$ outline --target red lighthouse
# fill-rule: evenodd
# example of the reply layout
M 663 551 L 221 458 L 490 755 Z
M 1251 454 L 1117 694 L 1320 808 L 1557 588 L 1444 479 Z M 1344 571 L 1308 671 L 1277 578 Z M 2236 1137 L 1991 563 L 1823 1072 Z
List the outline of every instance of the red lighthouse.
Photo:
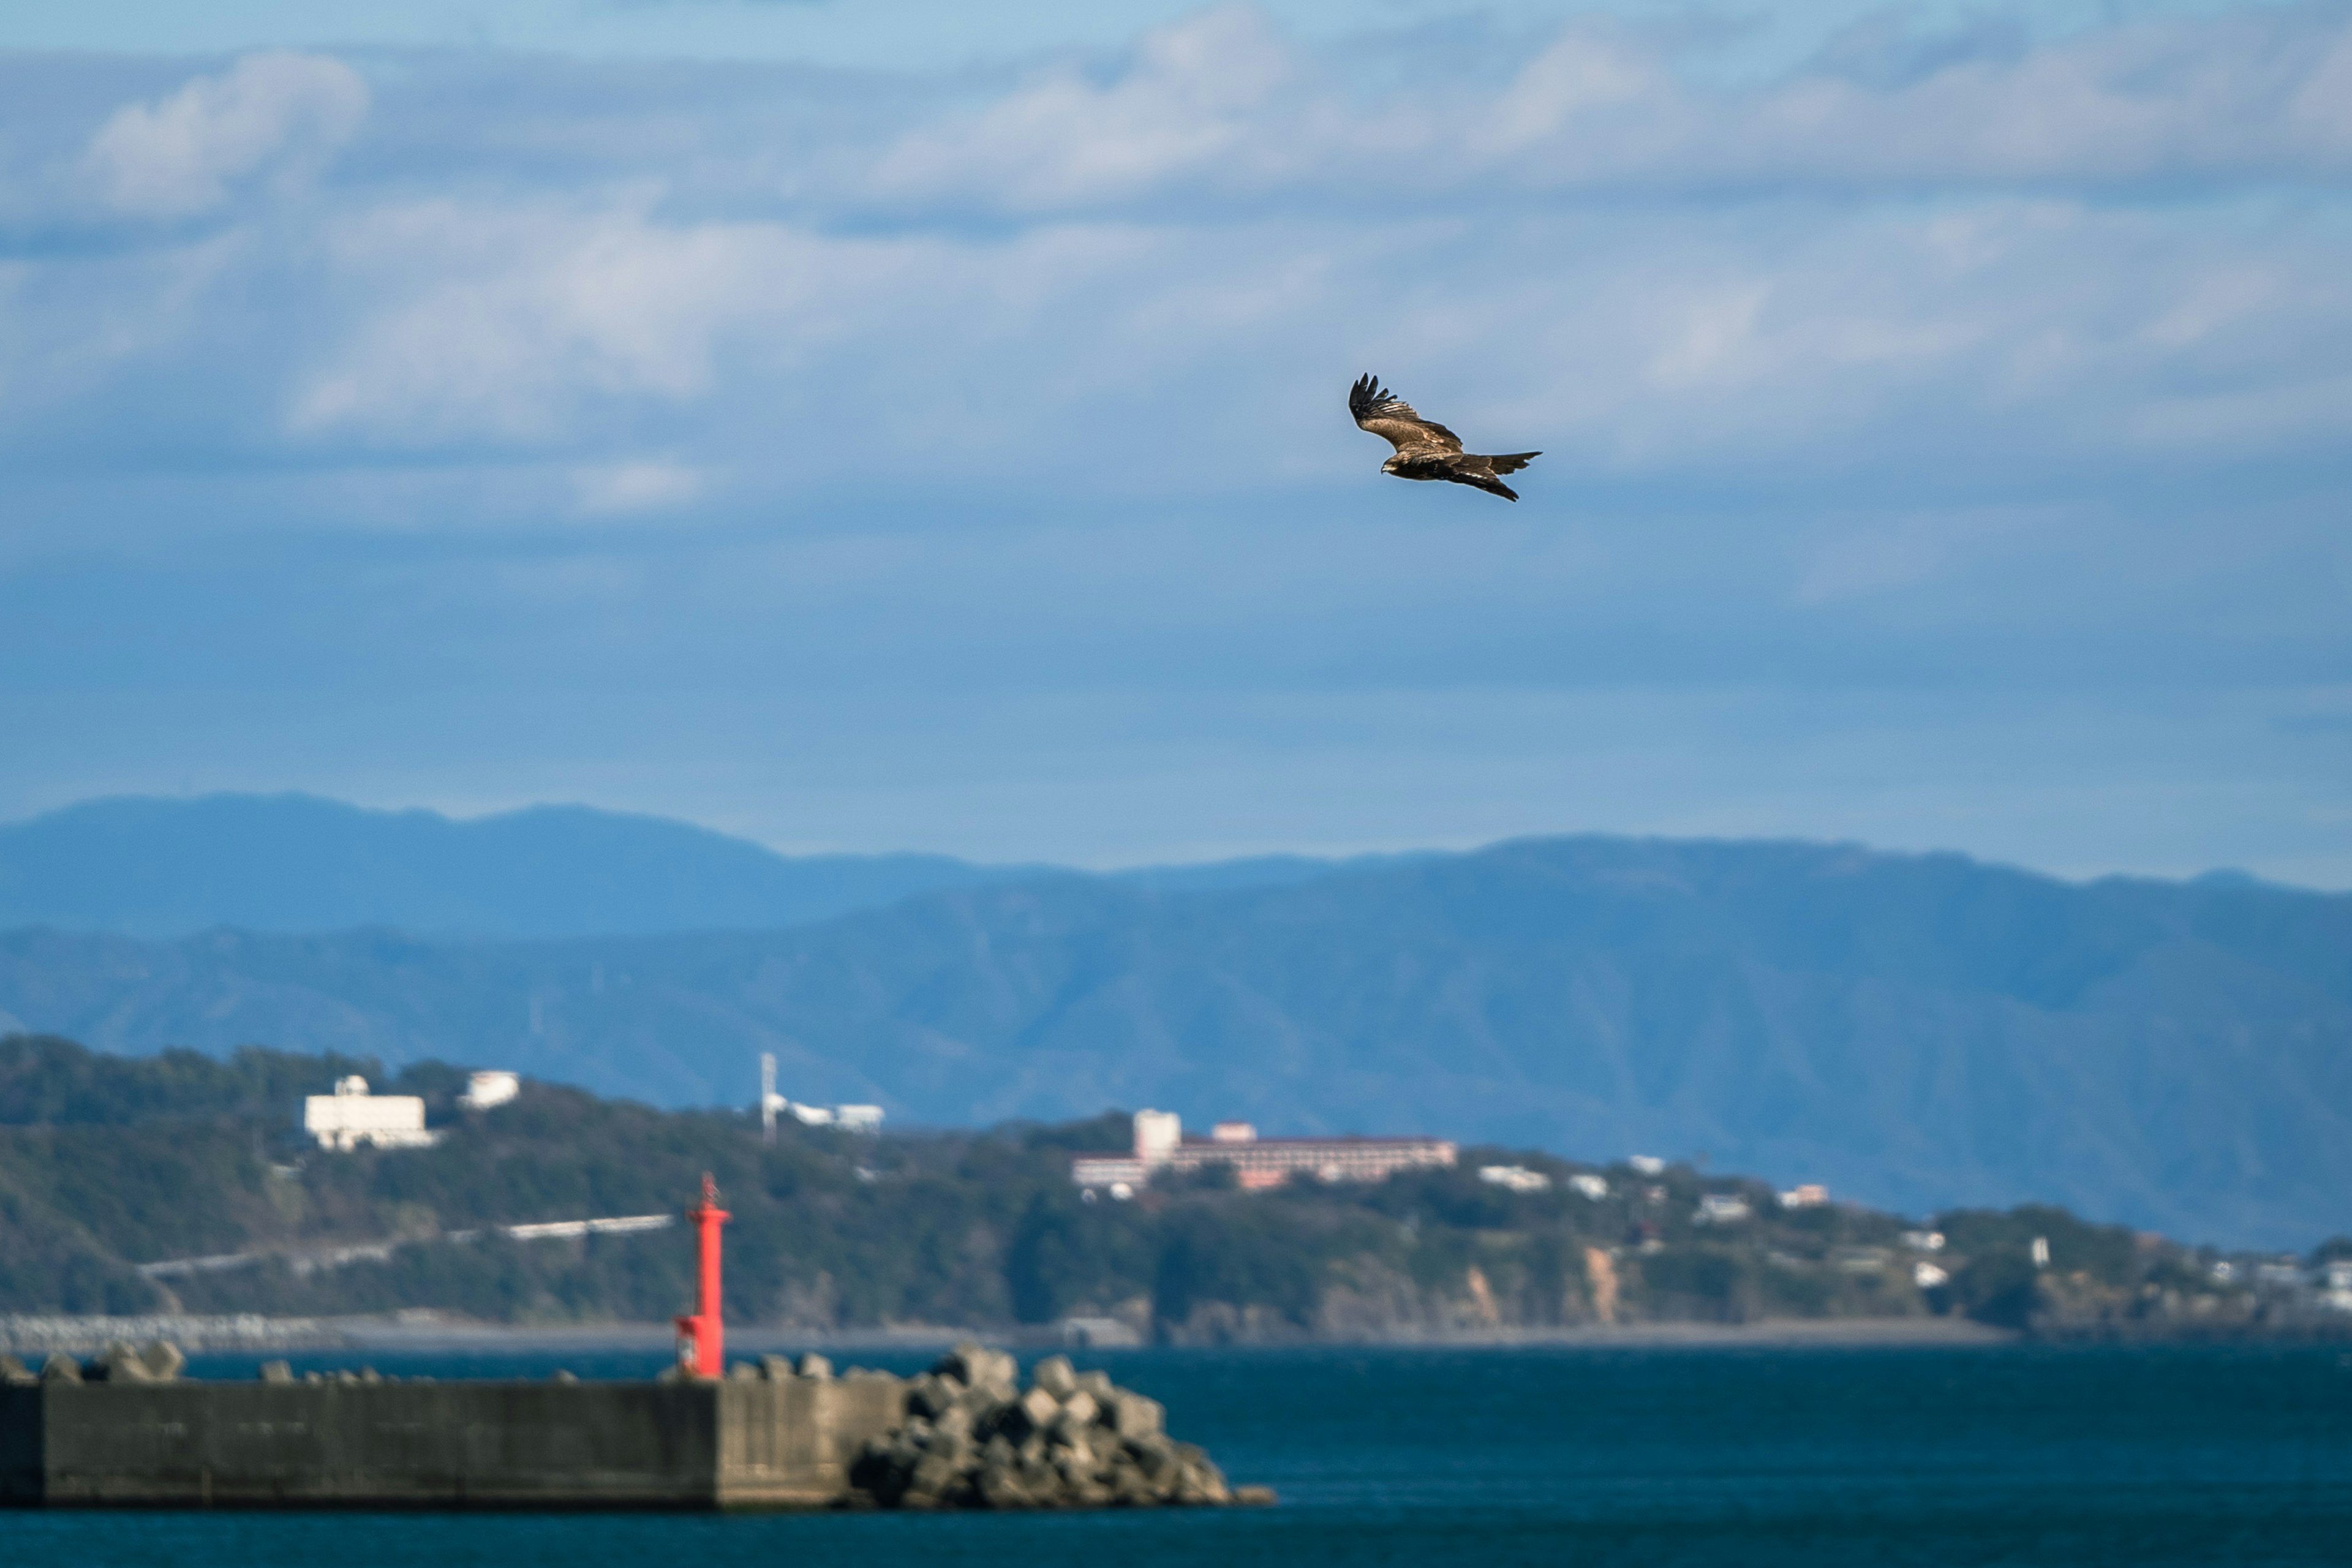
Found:
M 695 1314 L 675 1318 L 680 1363 L 695 1375 L 716 1379 L 723 1374 L 723 1321 L 721 1301 L 721 1247 L 719 1228 L 731 1216 L 717 1205 L 718 1194 L 711 1173 L 703 1173 L 701 1204 L 687 1213 L 698 1228 L 698 1301 Z

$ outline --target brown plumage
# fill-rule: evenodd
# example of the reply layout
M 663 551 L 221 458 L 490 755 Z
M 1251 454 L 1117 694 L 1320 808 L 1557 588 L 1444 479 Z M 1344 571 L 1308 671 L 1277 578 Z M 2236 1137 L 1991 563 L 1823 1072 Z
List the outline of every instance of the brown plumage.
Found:
M 1449 481 L 1472 486 L 1516 502 L 1519 496 L 1498 478 L 1525 468 L 1539 452 L 1491 455 L 1465 454 L 1459 437 L 1444 426 L 1421 418 L 1412 406 L 1380 385 L 1377 376 L 1367 374 L 1353 384 L 1349 400 L 1349 410 L 1359 426 L 1389 441 L 1396 451 L 1382 466 L 1384 473 L 1409 479 Z

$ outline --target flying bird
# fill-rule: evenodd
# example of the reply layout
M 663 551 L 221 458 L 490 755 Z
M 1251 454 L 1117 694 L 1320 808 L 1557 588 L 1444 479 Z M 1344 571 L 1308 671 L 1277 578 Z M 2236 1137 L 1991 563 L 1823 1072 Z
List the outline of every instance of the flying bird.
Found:
M 1382 465 L 1382 472 L 1400 478 L 1419 480 L 1443 480 L 1472 486 L 1513 501 L 1520 498 L 1498 477 L 1523 469 L 1539 451 L 1489 456 L 1465 453 L 1461 438 L 1443 425 L 1423 419 L 1411 405 L 1380 385 L 1377 376 L 1367 374 L 1355 382 L 1349 398 L 1349 410 L 1359 426 L 1389 441 L 1396 450 Z

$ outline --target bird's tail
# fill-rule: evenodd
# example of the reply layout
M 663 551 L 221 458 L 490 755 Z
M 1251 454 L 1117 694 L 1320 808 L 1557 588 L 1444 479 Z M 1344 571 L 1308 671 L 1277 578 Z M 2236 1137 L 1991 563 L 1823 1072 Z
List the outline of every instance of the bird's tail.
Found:
M 1516 454 L 1497 455 L 1485 457 L 1483 460 L 1489 464 L 1496 474 L 1500 475 L 1516 472 L 1527 467 L 1533 458 L 1542 454 L 1538 450 Z

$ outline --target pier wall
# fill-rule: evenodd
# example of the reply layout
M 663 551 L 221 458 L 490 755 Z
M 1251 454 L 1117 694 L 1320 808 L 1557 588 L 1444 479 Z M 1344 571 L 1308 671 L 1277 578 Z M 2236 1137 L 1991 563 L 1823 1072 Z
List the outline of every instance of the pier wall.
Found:
M 846 1467 L 866 1437 L 894 1429 L 904 1418 L 904 1385 L 893 1378 L 694 1383 L 69 1384 L 0 1388 L 0 1504 L 34 1507 L 634 1509 L 691 1510 L 828 1506 L 846 1490 Z

